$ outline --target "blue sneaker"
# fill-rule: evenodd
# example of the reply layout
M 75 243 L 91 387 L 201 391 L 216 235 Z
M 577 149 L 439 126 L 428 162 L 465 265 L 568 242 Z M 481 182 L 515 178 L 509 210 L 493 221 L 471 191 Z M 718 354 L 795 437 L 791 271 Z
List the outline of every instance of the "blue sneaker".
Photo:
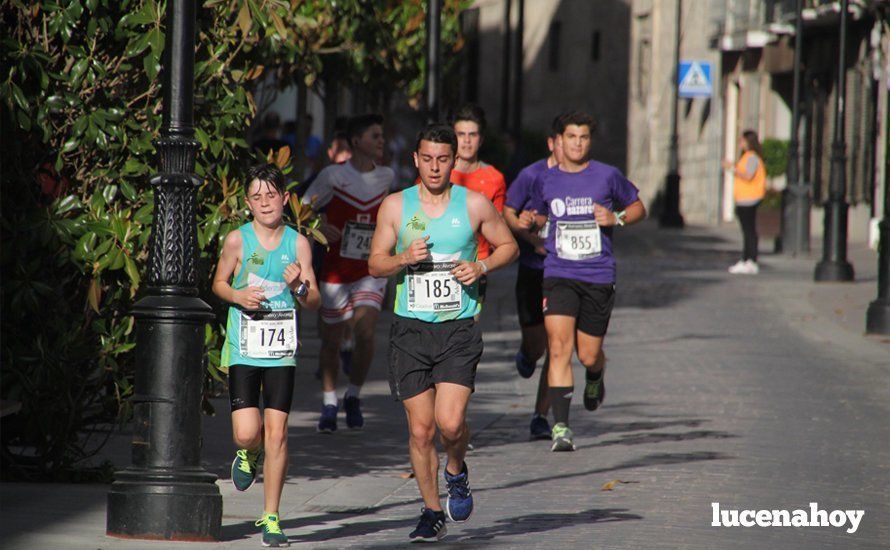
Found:
M 461 473 L 457 475 L 451 475 L 445 467 L 444 476 L 446 481 L 448 494 L 446 505 L 446 510 L 449 520 L 456 522 L 464 522 L 469 518 L 473 510 L 473 499 L 468 481 L 468 469 L 465 461 Z
M 317 431 L 320 433 L 331 433 L 337 430 L 337 419 L 338 407 L 335 405 L 325 405 L 322 410 L 321 416 L 317 425 Z
M 360 407 L 360 398 L 351 396 L 349 397 L 345 397 L 343 402 L 346 415 L 346 419 L 347 427 L 351 429 L 362 429 L 364 422 L 362 413 Z
M 536 367 L 536 361 L 529 360 L 520 349 L 515 356 L 516 368 L 520 376 L 524 378 L 530 378 L 534 374 Z
M 532 419 L 530 425 L 530 439 L 536 440 L 547 439 L 551 439 L 551 428 L 547 419 L 547 418 L 539 414 L 535 414 Z
M 421 508 L 421 516 L 416 529 L 409 534 L 409 538 L 412 542 L 435 542 L 442 539 L 446 535 L 447 531 L 445 523 L 445 514 L 441 511 L 434 511 L 427 508 Z

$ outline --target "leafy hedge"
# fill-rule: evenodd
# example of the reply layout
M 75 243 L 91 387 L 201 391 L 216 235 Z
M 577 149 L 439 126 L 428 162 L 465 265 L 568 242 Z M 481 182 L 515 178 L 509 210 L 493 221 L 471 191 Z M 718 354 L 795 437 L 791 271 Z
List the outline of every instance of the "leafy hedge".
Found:
M 146 259 L 153 200 L 147 177 L 156 170 L 153 144 L 161 126 L 161 58 L 164 47 L 165 2 L 158 0 L 64 0 L 33 2 L 9 0 L 0 7 L 4 33 L 0 40 L 3 154 L 2 249 L 2 399 L 21 402 L 23 410 L 3 422 L 2 458 L 4 477 L 64 478 L 102 445 L 94 428 L 128 418 L 132 390 L 134 331 L 129 309 L 137 296 Z M 201 146 L 196 168 L 204 183 L 198 189 L 199 276 L 202 294 L 209 300 L 209 283 L 223 235 L 244 221 L 241 174 L 255 160 L 243 137 L 257 111 L 251 91 L 258 77 L 272 72 L 281 86 L 300 80 L 312 87 L 323 70 L 342 70 L 342 81 L 375 91 L 396 89 L 415 101 L 423 86 L 423 2 L 347 0 L 205 0 L 197 12 L 195 135 Z M 453 46 L 459 41 L 457 15 L 468 0 L 446 1 L 442 36 Z M 208 373 L 216 373 L 222 326 L 207 327 Z

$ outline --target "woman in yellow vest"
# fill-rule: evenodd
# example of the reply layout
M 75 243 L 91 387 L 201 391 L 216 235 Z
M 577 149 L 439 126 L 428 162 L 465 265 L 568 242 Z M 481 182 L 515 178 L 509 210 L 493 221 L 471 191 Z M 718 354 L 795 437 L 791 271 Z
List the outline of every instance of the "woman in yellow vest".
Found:
M 729 268 L 729 272 L 735 274 L 756 274 L 760 271 L 757 263 L 758 239 L 756 228 L 756 211 L 766 192 L 766 173 L 761 146 L 756 132 L 747 129 L 742 135 L 740 159 L 735 163 L 729 160 L 722 161 L 724 169 L 732 169 L 734 176 L 734 191 L 735 211 L 742 229 L 744 242 L 742 259 Z

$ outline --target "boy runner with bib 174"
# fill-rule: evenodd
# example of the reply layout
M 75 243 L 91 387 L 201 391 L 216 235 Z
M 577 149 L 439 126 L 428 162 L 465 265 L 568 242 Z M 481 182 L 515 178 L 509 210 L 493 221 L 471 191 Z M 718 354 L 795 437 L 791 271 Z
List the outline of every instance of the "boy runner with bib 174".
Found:
M 518 247 L 505 223 L 488 198 L 450 183 L 449 177 L 455 161 L 457 139 L 452 128 L 440 124 L 426 127 L 418 137 L 414 158 L 422 182 L 386 198 L 380 209 L 369 260 L 370 274 L 380 277 L 398 276 L 393 321 L 391 328 L 389 377 L 393 398 L 402 401 L 408 419 L 410 460 L 424 504 L 418 526 L 408 537 L 414 541 L 437 541 L 445 535 L 445 514 L 453 522 L 467 521 L 473 508 L 465 457 L 470 433 L 465 421 L 467 404 L 474 387 L 475 371 L 483 350 L 481 329 L 473 318 L 479 311 L 478 282 L 481 275 L 509 264 L 518 256 Z M 447 456 L 444 474 L 448 492 L 446 511 L 442 510 L 438 488 L 438 455 L 434 440 L 437 427 Z M 477 236 L 479 232 L 496 248 L 485 261 L 477 261 Z
M 646 214 L 637 189 L 618 169 L 589 159 L 593 119 L 585 113 L 571 112 L 560 119 L 557 138 L 562 146 L 563 158 L 558 167 L 543 173 L 537 180 L 530 210 L 536 211 L 539 226 L 549 223 L 546 247 L 548 254 L 544 262 L 543 305 L 549 352 L 549 393 L 555 424 L 552 430 L 552 451 L 574 451 L 573 435 L 568 425 L 569 411 L 574 384 L 571 367 L 573 350 L 586 370 L 584 407 L 593 411 L 602 403 L 605 393 L 603 376 L 606 359 L 602 349 L 614 302 L 615 266 L 611 237 L 615 226 L 629 225 L 642 220 Z
M 316 310 L 321 302 L 312 267 L 311 246 L 305 237 L 283 223 L 283 211 L 290 195 L 284 189 L 284 176 L 274 164 L 256 166 L 249 171 L 246 185 L 247 201 L 253 220 L 228 234 L 225 239 L 213 282 L 213 293 L 230 304 L 225 341 L 221 355 L 221 366 L 228 369 L 234 443 L 238 448 L 232 467 L 232 482 L 237 490 L 245 491 L 254 483 L 261 458 L 264 454 L 264 513 L 257 526 L 263 526 L 262 541 L 264 546 L 288 546 L 288 540 L 280 528 L 278 511 L 287 468 L 288 417 L 293 394 L 298 337 L 295 297 L 302 307 Z M 261 417 L 259 406 L 261 392 L 265 409 Z

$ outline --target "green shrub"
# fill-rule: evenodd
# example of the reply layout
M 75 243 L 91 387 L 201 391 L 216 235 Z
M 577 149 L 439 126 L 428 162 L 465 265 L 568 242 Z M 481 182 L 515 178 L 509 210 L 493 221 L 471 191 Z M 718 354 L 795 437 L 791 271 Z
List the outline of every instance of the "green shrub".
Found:
M 788 141 L 771 138 L 763 139 L 762 145 L 765 168 L 768 177 L 775 177 L 783 175 L 787 171 L 788 155 Z
M 147 178 L 157 170 L 153 143 L 161 129 L 161 58 L 165 42 L 165 2 L 161 0 L 63 0 L 32 2 L 9 0 L 0 6 L 4 32 L 0 39 L 3 190 L 0 257 L 3 348 L 0 398 L 22 402 L 22 409 L 2 431 L 2 469 L 5 477 L 63 478 L 101 447 L 102 439 L 88 440 L 89 429 L 128 419 L 132 392 L 134 335 L 130 309 L 141 287 L 154 201 Z M 257 110 L 251 91 L 259 78 L 271 72 L 282 87 L 300 80 L 312 87 L 325 67 L 341 67 L 344 83 L 363 85 L 373 91 L 399 89 L 415 102 L 423 86 L 423 2 L 347 0 L 203 0 L 197 14 L 195 81 L 195 136 L 201 145 L 195 170 L 203 181 L 197 191 L 200 292 L 212 304 L 209 285 L 223 235 L 245 221 L 240 176 L 256 159 L 243 138 Z M 467 0 L 446 1 L 442 35 L 448 46 L 459 43 L 457 16 Z M 216 376 L 223 326 L 214 323 L 207 327 L 208 373 Z

